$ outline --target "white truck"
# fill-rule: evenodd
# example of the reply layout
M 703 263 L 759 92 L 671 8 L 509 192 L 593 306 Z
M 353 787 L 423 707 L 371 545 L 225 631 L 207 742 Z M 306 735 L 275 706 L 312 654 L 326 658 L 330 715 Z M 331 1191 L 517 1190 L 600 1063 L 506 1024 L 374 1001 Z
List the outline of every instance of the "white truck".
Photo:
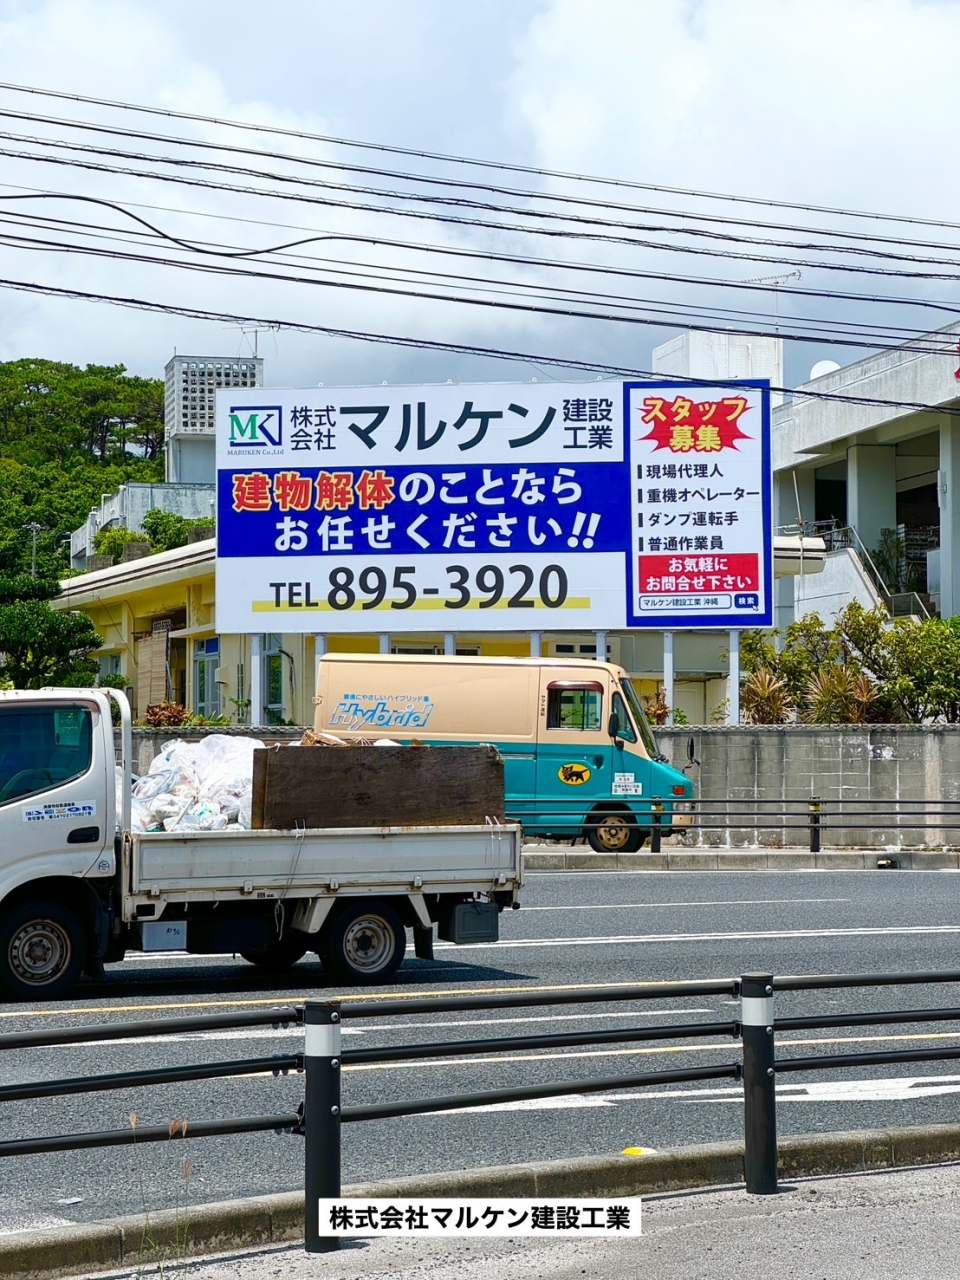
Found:
M 234 952 L 266 970 L 280 972 L 312 950 L 335 980 L 360 984 L 385 983 L 402 963 L 408 927 L 413 929 L 419 955 L 431 955 L 434 924 L 443 938 L 456 942 L 496 940 L 499 911 L 517 905 L 522 879 L 520 826 L 514 824 L 277 830 L 244 830 L 138 833 L 131 831 L 132 720 L 125 696 L 104 688 L 0 692 L 0 994 L 17 999 L 60 998 L 85 972 L 94 975 L 129 951 L 183 950 L 198 954 Z M 112 726 L 111 702 L 119 708 L 120 728 Z

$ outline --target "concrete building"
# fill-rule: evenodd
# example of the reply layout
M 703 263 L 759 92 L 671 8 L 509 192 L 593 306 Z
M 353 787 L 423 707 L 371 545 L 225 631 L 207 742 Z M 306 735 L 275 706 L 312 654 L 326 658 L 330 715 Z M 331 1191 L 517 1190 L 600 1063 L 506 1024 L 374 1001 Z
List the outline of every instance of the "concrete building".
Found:
M 94 553 L 94 542 L 97 532 L 104 528 L 118 527 L 142 533 L 144 516 L 152 509 L 158 509 L 190 519 L 203 519 L 215 516 L 215 486 L 212 482 L 204 484 L 179 483 L 175 484 L 129 482 L 112 495 L 103 495 L 100 506 L 91 511 L 85 523 L 71 534 L 70 549 L 71 568 L 82 570 L 86 568 L 88 557 Z
M 215 479 L 215 391 L 221 387 L 251 388 L 263 386 L 263 359 L 258 357 L 232 358 L 186 355 L 175 355 L 165 367 L 165 410 L 166 478 L 169 482 L 213 484 Z
M 956 324 L 799 385 L 791 400 L 774 411 L 772 444 L 776 521 L 782 532 L 823 532 L 829 551 L 821 578 L 778 584 L 778 626 L 815 608 L 827 617 L 838 604 L 856 598 L 885 605 L 891 613 L 921 616 L 932 611 L 947 617 L 960 614 L 960 391 L 958 348 L 960 324 Z M 888 564 L 871 565 L 886 539 Z M 808 395 L 806 391 L 839 396 L 835 401 Z M 889 565 L 891 545 L 899 564 Z

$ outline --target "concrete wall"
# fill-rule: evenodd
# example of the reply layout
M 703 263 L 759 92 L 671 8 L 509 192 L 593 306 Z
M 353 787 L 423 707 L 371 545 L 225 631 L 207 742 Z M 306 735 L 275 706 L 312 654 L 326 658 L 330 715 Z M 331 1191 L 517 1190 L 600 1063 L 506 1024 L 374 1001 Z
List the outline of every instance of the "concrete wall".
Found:
M 738 825 L 724 831 L 699 829 L 692 843 L 727 847 L 809 845 L 809 800 L 813 795 L 824 801 L 822 847 L 845 846 L 872 848 L 960 845 L 960 830 L 950 830 L 949 824 L 960 824 L 960 805 L 953 816 L 935 815 L 932 820 L 949 825 L 926 831 L 909 829 L 910 816 L 922 808 L 916 801 L 960 800 L 960 726 L 843 726 L 789 725 L 675 729 L 657 731 L 662 750 L 679 769 L 687 763 L 687 742 L 692 736 L 700 766 L 691 770 L 700 798 L 726 802 L 711 808 L 723 816 L 760 800 L 780 802 L 758 806 L 766 811 L 781 811 L 792 816 L 777 820 L 801 829 L 760 830 L 742 813 L 729 818 Z M 869 814 L 862 819 L 878 824 L 872 831 L 853 826 L 852 807 Z M 841 828 L 840 800 L 852 825 Z M 721 822 L 724 816 L 702 821 Z
M 684 843 L 732 848 L 757 845 L 762 847 L 809 846 L 809 798 L 814 795 L 824 801 L 822 847 L 892 848 L 960 846 L 960 831 L 942 827 L 925 831 L 908 828 L 909 815 L 920 811 L 916 801 L 960 801 L 960 726 L 775 726 L 660 729 L 657 735 L 662 750 L 679 769 L 687 763 L 687 743 L 692 736 L 700 766 L 692 771 L 699 797 L 723 802 L 710 810 L 721 815 L 701 821 L 737 823 L 728 830 L 698 830 Z M 134 729 L 135 771 L 145 772 L 163 743 L 181 736 L 195 741 L 209 732 L 258 737 L 267 743 L 298 741 L 303 730 L 290 728 L 254 730 L 239 728 L 189 731 Z M 737 806 L 748 807 L 758 800 L 774 801 L 760 808 L 793 816 L 770 820 L 789 824 L 788 829 L 760 830 L 743 815 L 729 816 Z M 877 826 L 872 830 L 854 826 L 839 828 L 838 801 L 870 812 Z M 960 804 L 954 817 L 934 816 L 934 821 L 960 826 Z

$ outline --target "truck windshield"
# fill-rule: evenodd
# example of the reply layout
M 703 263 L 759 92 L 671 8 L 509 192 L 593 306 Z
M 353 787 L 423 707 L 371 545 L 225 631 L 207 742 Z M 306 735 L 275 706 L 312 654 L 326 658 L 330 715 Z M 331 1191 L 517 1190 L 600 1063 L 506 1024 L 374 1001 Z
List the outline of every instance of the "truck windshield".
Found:
M 641 738 L 643 745 L 651 759 L 660 760 L 664 758 L 657 744 L 650 725 L 645 714 L 639 697 L 630 679 L 625 677 L 620 681 L 621 687 Z
M 0 708 L 0 804 L 23 798 L 82 775 L 90 768 L 92 754 L 92 719 L 89 709 L 78 706 L 57 706 L 48 704 L 38 706 L 15 706 Z

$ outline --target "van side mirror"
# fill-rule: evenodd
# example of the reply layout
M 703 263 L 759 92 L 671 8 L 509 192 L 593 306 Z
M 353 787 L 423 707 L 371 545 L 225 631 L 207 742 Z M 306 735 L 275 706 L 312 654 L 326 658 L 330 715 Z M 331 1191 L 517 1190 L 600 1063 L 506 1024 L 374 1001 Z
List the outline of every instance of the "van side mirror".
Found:
M 610 714 L 608 722 L 608 733 L 611 738 L 617 738 L 620 733 L 620 726 L 618 714 L 615 711 Z
M 700 762 L 695 755 L 695 740 L 691 735 L 688 739 L 687 749 L 688 763 L 684 771 L 694 766 L 700 767 Z

